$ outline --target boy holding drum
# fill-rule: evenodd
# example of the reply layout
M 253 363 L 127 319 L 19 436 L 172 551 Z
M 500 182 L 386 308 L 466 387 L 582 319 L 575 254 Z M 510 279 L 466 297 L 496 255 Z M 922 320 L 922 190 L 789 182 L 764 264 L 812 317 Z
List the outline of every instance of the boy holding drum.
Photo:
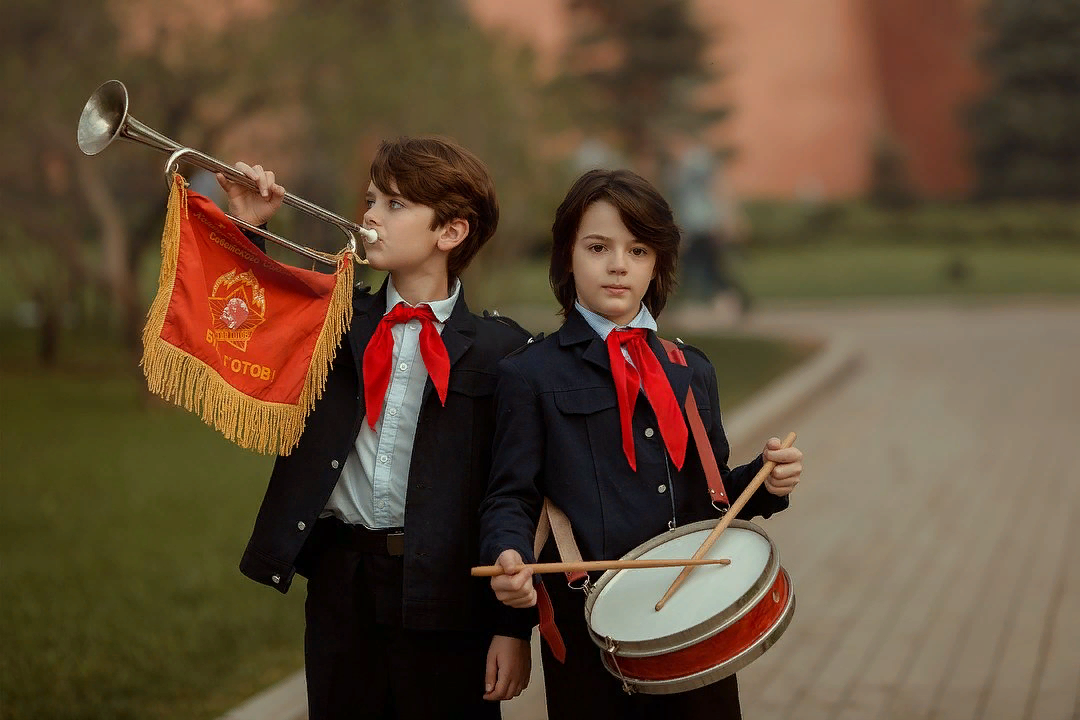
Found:
M 647 540 L 677 526 L 718 516 L 709 499 L 703 466 L 689 437 L 681 402 L 691 388 L 728 493 L 735 498 L 768 459 L 777 465 L 740 513 L 740 518 L 765 517 L 785 508 L 801 474 L 802 451 L 771 438 L 754 462 L 729 470 L 729 449 L 721 422 L 715 370 L 701 351 L 683 345 L 688 366 L 672 364 L 656 336 L 656 320 L 673 288 L 680 235 L 667 202 L 646 180 L 631 172 L 593 170 L 577 179 L 554 216 L 550 280 L 566 320 L 558 331 L 501 361 L 496 396 L 497 420 L 489 491 L 481 507 L 482 559 L 499 563 L 507 573 L 490 581 L 498 599 L 514 608 L 534 606 L 538 597 L 530 571 L 519 566 L 533 560 L 534 535 L 545 497 L 568 516 L 583 560 L 616 559 Z M 557 662 L 546 645 L 543 651 L 549 717 L 628 718 L 739 718 L 737 681 L 733 675 L 703 688 L 672 695 L 628 695 L 604 668 L 584 622 L 584 596 L 554 581 L 549 585 L 552 605 L 566 644 L 566 663 Z

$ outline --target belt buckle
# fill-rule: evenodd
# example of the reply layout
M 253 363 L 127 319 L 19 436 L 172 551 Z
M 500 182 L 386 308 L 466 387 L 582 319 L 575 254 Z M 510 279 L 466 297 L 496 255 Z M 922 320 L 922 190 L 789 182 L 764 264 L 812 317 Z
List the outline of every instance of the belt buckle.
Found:
M 389 556 L 404 556 L 404 532 L 393 532 L 386 535 L 386 549 Z

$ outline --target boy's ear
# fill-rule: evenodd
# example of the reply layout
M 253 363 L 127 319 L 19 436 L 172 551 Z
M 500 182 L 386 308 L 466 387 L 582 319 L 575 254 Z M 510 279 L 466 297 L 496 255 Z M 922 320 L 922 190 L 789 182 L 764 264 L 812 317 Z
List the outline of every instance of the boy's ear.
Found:
M 452 250 L 467 238 L 470 230 L 469 222 L 463 218 L 455 218 L 444 224 L 438 238 L 437 246 L 440 250 L 448 252 Z

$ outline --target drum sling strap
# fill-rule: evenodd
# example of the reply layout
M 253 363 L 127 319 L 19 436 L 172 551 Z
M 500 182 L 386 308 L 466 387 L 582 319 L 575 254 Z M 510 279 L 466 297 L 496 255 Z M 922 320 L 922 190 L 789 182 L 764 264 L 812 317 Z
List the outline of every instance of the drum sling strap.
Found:
M 722 514 L 730 505 L 712 448 L 700 417 L 692 389 L 687 392 L 685 408 L 691 431 L 707 480 L 711 502 Z M 687 362 L 681 349 L 674 342 L 659 338 L 668 355 L 669 361 L 686 367 Z
M 694 440 L 708 484 L 711 502 L 722 514 L 730 505 L 708 436 L 702 423 L 692 389 L 688 390 L 684 406 Z M 582 558 L 574 537 L 571 525 L 567 516 L 549 500 L 545 498 L 534 540 L 534 557 L 538 557 L 550 536 L 554 537 L 558 554 L 562 562 L 580 562 Z M 554 656 L 561 662 L 565 662 L 565 645 L 555 623 L 551 600 L 539 576 L 536 576 L 537 604 L 539 615 L 539 631 Z M 589 591 L 589 575 L 582 571 L 566 573 L 567 583 L 571 588 Z M 660 338 L 671 362 L 685 366 L 687 362 L 681 349 L 673 342 Z

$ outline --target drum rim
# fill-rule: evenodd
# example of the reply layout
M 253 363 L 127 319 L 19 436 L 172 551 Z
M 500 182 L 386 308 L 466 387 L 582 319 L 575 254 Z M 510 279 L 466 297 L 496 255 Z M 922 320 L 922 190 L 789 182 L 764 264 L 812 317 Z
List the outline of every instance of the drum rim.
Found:
M 787 629 L 793 619 L 796 602 L 793 585 L 787 572 L 781 567 L 780 572 L 784 573 L 788 583 L 787 602 L 783 612 L 759 640 L 737 655 L 711 668 L 681 678 L 670 680 L 641 680 L 624 676 L 623 681 L 636 692 L 653 695 L 674 694 L 700 688 L 716 682 L 745 668 L 775 644 Z M 611 664 L 609 653 L 601 651 L 602 661 L 608 672 L 618 678 L 623 677 Z
M 732 605 L 740 608 L 719 620 L 719 615 L 713 616 L 693 626 L 671 634 L 645 640 L 614 640 L 618 643 L 620 656 L 633 657 L 647 657 L 666 654 L 697 644 L 730 627 L 751 611 L 770 590 L 778 574 L 782 570 L 776 546 L 762 528 L 749 521 L 734 519 L 729 526 L 744 529 L 760 534 L 769 544 L 769 557 L 763 570 L 757 579 Z M 619 571 L 607 570 L 592 588 L 585 603 L 586 626 L 594 643 L 604 651 L 608 646 L 608 638 L 595 632 L 591 624 L 592 610 L 603 589 Z M 636 547 L 620 559 L 634 559 L 668 541 L 671 537 L 665 534 L 652 538 Z M 678 527 L 681 536 L 704 530 L 710 530 L 716 526 L 716 520 L 705 520 Z

